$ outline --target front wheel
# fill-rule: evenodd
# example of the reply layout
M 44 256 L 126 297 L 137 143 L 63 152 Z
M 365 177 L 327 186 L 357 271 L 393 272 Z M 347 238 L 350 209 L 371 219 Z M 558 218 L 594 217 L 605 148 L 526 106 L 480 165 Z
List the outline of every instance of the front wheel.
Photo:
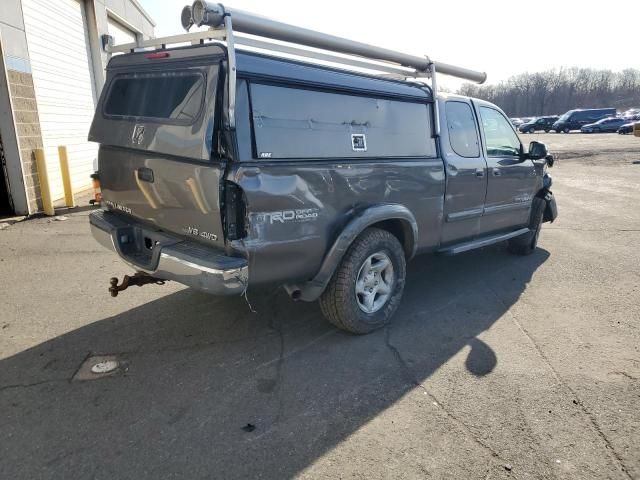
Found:
M 352 243 L 326 289 L 320 298 L 320 306 L 324 316 L 333 324 L 343 330 L 357 334 L 365 334 L 380 328 L 389 323 L 400 302 L 405 284 L 406 264 L 403 248 L 397 238 L 387 231 L 375 228 L 368 228 Z
M 529 255 L 534 252 L 537 246 L 539 236 L 543 220 L 546 204 L 545 200 L 539 197 L 534 197 L 533 201 L 529 227 L 529 232 L 525 234 L 513 238 L 508 241 L 508 248 L 511 253 L 518 255 Z
M 532 134 L 536 133 L 535 132 L 535 127 L 534 129 L 533 127 L 529 129 L 529 133 Z
M 563 130 L 564 133 L 567 134 L 571 131 L 570 130 L 568 127 L 565 127 Z

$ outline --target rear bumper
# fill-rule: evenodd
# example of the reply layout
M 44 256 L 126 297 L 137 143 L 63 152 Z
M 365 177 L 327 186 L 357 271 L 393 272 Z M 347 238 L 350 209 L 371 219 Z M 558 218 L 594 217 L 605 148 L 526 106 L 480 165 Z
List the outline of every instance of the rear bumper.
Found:
M 90 214 L 90 225 L 92 234 L 98 243 L 118 254 L 125 262 L 138 271 L 142 271 L 160 279 L 171 280 L 214 295 L 226 295 L 241 294 L 246 288 L 248 280 L 248 269 L 247 262 L 244 258 L 230 257 L 196 243 L 151 230 L 139 224 L 125 220 L 121 216 L 105 211 L 95 211 Z M 153 248 L 147 248 L 148 243 Z

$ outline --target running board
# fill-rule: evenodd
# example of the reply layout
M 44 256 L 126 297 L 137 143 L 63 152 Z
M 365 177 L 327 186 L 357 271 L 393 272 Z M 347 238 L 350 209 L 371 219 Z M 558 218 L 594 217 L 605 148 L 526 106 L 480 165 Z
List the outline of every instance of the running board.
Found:
M 518 230 L 504 234 L 481 238 L 438 250 L 438 253 L 449 255 L 454 255 L 475 249 L 480 248 L 504 241 L 527 233 L 531 230 L 528 228 L 523 228 Z

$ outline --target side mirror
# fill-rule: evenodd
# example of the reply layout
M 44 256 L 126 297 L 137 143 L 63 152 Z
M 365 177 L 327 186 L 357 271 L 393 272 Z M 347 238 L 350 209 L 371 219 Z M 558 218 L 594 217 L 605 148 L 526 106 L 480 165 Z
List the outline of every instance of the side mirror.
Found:
M 529 146 L 528 158 L 532 160 L 540 160 L 546 158 L 548 154 L 548 152 L 545 144 L 536 141 L 532 141 Z
M 550 154 L 546 156 L 546 160 L 547 164 L 549 167 L 553 167 L 554 163 L 555 163 L 555 159 L 554 159 L 553 155 Z

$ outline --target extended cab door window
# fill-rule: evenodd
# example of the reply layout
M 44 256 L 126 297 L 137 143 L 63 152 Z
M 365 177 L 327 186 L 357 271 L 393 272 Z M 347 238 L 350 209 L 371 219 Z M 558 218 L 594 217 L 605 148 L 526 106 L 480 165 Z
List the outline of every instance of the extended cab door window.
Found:
M 469 158 L 477 158 L 480 154 L 475 120 L 469 104 L 455 101 L 447 101 L 446 106 L 447 128 L 448 128 L 450 145 L 454 152 L 462 157 Z

